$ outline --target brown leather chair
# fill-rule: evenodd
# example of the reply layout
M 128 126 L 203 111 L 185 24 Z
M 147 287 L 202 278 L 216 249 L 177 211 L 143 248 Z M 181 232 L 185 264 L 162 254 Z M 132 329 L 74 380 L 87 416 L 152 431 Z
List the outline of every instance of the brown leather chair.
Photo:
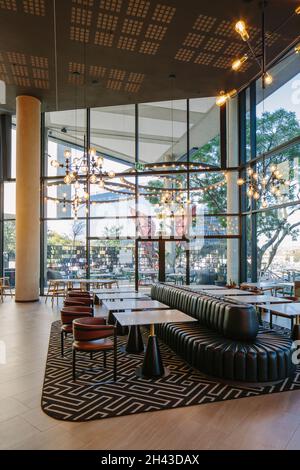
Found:
M 71 306 L 65 307 L 61 310 L 61 324 L 62 322 L 61 331 L 61 356 L 64 357 L 64 338 L 69 334 L 73 334 L 72 323 L 74 319 L 85 317 L 89 317 L 93 316 L 93 308 L 86 306 Z
M 93 306 L 93 299 L 84 297 L 67 297 L 64 301 L 64 306 L 75 306 L 77 305 Z
M 67 297 L 77 297 L 92 298 L 91 294 L 89 292 L 85 291 L 75 291 L 71 290 L 67 292 Z
M 103 318 L 95 317 L 93 318 L 80 318 L 73 321 L 73 337 L 74 339 L 72 347 L 73 353 L 72 369 L 73 373 L 73 380 L 76 380 L 76 351 L 87 352 L 91 354 L 98 352 L 103 351 L 103 363 L 105 369 L 106 367 L 106 355 L 107 351 L 114 351 L 114 362 L 113 375 L 114 381 L 116 381 L 117 375 L 117 338 L 116 327 L 110 325 L 106 325 L 106 320 Z M 109 339 L 112 335 L 114 340 Z

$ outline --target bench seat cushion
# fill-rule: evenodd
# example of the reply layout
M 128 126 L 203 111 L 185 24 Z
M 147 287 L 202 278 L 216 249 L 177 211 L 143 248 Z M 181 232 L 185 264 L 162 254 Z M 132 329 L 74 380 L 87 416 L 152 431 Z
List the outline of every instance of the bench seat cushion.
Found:
M 266 329 L 260 329 L 255 340 L 251 342 L 239 342 L 226 338 L 219 333 L 195 322 L 196 323 L 179 323 L 159 325 L 156 328 L 157 333 L 161 339 L 190 364 L 204 373 L 208 375 L 234 381 L 253 382 L 271 382 L 285 379 L 293 373 L 295 368 L 291 360 L 291 339 Z

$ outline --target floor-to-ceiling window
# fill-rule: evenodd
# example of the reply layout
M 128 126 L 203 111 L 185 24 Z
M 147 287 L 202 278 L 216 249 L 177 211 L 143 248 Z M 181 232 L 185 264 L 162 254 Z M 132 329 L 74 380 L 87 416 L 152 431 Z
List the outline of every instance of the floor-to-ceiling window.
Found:
M 170 101 L 44 113 L 43 118 L 43 136 L 41 206 L 41 291 L 51 279 L 68 278 L 86 278 L 117 279 L 120 284 L 143 287 L 159 279 L 179 284 L 192 283 L 208 283 L 225 284 L 227 279 L 227 239 L 240 237 L 238 214 L 229 214 L 227 207 L 227 171 L 222 164 L 220 108 L 216 107 L 214 98 Z M 4 268 L 13 280 L 15 267 L 14 208 L 15 184 L 14 179 L 4 182 Z M 106 175 L 104 184 L 87 182 L 81 167 L 79 174 L 82 187 L 77 191 L 74 185 L 65 181 L 66 150 L 73 165 L 85 154 L 88 160 L 90 147 L 101 161 L 101 171 Z M 75 214 L 73 200 L 78 191 L 80 202 Z M 15 174 L 15 162 L 12 166 L 12 179 Z
M 15 248 L 16 244 L 15 233 L 16 203 L 16 185 L 15 181 L 16 175 L 16 136 L 15 117 L 12 118 L 11 137 L 11 155 L 7 157 L 6 167 L 7 172 L 2 183 L 3 187 L 2 191 L 3 203 L 2 207 L 3 213 L 2 217 L 3 251 L 2 265 L 3 267 L 3 276 L 9 279 L 10 284 L 13 288 L 15 284 Z
M 246 164 L 241 167 L 241 174 L 245 175 L 252 171 L 266 187 L 256 200 L 249 190 L 249 185 L 244 191 L 243 215 L 247 243 L 242 254 L 247 267 L 243 275 L 249 280 L 276 278 L 292 280 L 300 276 L 300 251 L 299 246 L 300 224 L 299 158 L 300 142 L 300 86 L 299 57 L 292 51 L 275 66 L 270 71 L 273 77 L 273 83 L 263 90 L 261 78 L 247 90 L 247 116 L 242 118 L 246 124 L 247 136 L 244 140 L 247 155 Z M 272 174 L 277 174 L 280 181 L 276 183 L 272 178 Z

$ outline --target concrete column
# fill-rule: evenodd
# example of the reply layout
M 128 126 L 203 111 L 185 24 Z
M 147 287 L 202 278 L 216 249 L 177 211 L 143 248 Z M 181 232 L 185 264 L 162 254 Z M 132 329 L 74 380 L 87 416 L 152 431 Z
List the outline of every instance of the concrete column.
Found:
M 40 148 L 41 138 L 40 134 L 41 118 L 41 104 L 38 99 L 30 96 L 18 96 L 16 102 L 16 293 L 15 298 L 16 302 L 28 302 L 38 300 L 39 296 L 40 246 Z
M 227 167 L 238 167 L 239 153 L 238 116 L 238 99 L 235 97 L 229 101 L 227 108 Z M 239 283 L 239 239 L 227 239 L 227 282 L 234 281 L 235 283 Z M 239 192 L 237 182 L 238 176 L 238 172 L 227 172 L 227 213 L 239 213 Z M 234 217 L 228 217 L 228 222 L 227 235 L 236 235 L 238 232 L 238 219 Z

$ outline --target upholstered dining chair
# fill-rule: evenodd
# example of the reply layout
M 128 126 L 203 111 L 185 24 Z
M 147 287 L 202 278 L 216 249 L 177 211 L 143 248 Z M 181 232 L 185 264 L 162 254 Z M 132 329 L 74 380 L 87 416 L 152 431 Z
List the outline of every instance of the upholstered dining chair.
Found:
M 67 292 L 67 297 L 79 297 L 92 298 L 90 292 L 86 291 L 77 291 L 71 290 Z
M 73 333 L 72 324 L 73 320 L 78 318 L 89 317 L 93 316 L 93 309 L 90 307 L 82 305 L 84 306 L 71 306 L 62 308 L 61 313 L 61 356 L 64 357 L 64 340 L 67 335 Z
M 92 307 L 94 302 L 93 303 L 93 299 L 82 296 L 83 297 L 66 297 L 66 299 L 64 301 L 64 306 L 71 306 L 80 305 L 84 305 Z
M 104 318 L 94 317 L 89 318 L 81 318 L 73 320 L 73 338 L 74 338 L 72 347 L 73 353 L 72 368 L 73 380 L 76 381 L 76 352 L 86 352 L 91 354 L 99 352 L 103 352 L 103 365 L 106 369 L 106 355 L 107 351 L 113 351 L 114 360 L 113 361 L 113 380 L 116 381 L 117 377 L 117 336 L 116 327 L 111 325 L 106 325 L 106 321 Z

